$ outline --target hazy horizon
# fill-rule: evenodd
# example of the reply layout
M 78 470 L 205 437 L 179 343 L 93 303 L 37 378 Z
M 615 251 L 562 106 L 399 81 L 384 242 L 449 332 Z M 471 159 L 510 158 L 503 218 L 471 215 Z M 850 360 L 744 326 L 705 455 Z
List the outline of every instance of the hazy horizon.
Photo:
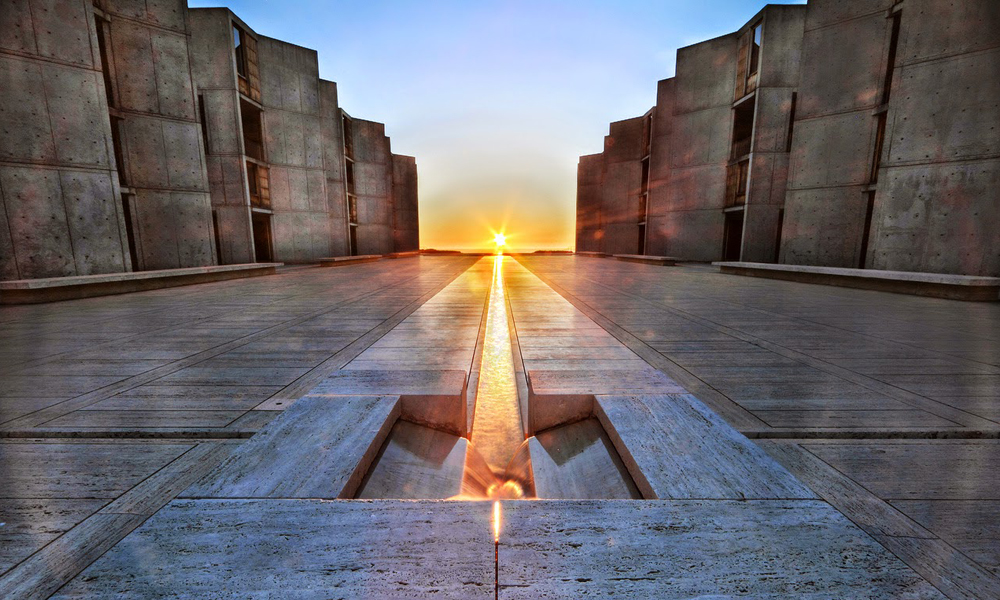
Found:
M 482 4 L 456 2 L 376 2 L 330 5 L 312 0 L 289 0 L 280 4 L 242 0 L 223 2 L 194 0 L 191 7 L 227 6 L 259 34 L 318 50 L 320 77 L 338 82 L 340 105 L 353 116 L 384 122 L 395 153 L 415 156 L 418 164 L 421 247 L 444 249 L 487 247 L 495 231 L 505 231 L 510 249 L 566 249 L 574 246 L 576 167 L 579 155 L 601 152 L 609 122 L 642 115 L 655 103 L 656 81 L 673 76 L 676 49 L 737 30 L 767 4 L 763 1 L 707 0 L 700 2 L 602 2 L 516 1 Z

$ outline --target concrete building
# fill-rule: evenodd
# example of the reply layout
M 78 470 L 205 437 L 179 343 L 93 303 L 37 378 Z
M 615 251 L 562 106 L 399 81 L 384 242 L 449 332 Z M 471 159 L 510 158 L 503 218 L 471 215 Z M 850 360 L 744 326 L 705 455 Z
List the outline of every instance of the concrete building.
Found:
M 150 4 L 139 2 L 67 2 L 55 10 L 36 0 L 3 4 L 0 10 L 0 153 L 0 176 L 4 213 L 0 229 L 0 276 L 4 279 L 40 278 L 209 265 L 216 261 L 211 238 L 211 212 L 187 40 L 187 10 L 182 0 Z
M 339 108 L 336 84 L 319 79 L 317 52 L 257 34 L 227 8 L 191 9 L 192 44 L 197 48 L 194 71 L 205 113 L 209 168 L 217 237 L 223 262 L 281 261 L 302 262 L 346 254 L 382 254 L 396 251 L 393 234 L 394 201 L 391 153 L 383 124 L 353 119 Z M 415 196 L 416 163 L 408 174 Z M 400 180 L 402 190 L 409 181 Z
M 965 0 L 953 3 L 914 0 L 843 3 L 813 0 L 809 7 L 805 31 L 799 105 L 796 115 L 781 254 L 783 263 L 1000 276 L 1000 208 L 996 192 L 1000 179 L 1000 48 L 996 42 L 1000 22 L 1000 4 L 991 0 Z
M 923 0 L 881 0 L 863 3 L 811 0 L 807 6 L 768 5 L 736 33 L 679 50 L 675 77 L 659 82 L 652 118 L 645 253 L 699 261 L 728 260 L 980 275 L 1000 275 L 1000 234 L 993 225 L 1000 216 L 994 193 L 1000 168 L 1000 136 L 996 129 L 1000 108 L 1000 52 L 994 35 L 1000 22 L 1000 4 L 986 0 L 965 0 L 952 6 Z M 634 196 L 595 182 L 597 154 L 580 158 L 577 249 L 620 253 L 621 245 L 595 243 L 609 236 L 605 216 L 632 204 Z M 601 188 L 600 211 L 594 201 L 595 185 Z
M 777 244 L 787 162 L 786 132 L 798 73 L 805 7 L 769 5 L 737 32 L 678 50 L 675 77 L 658 82 L 656 105 L 644 117 L 612 124 L 612 133 L 606 141 L 603 165 L 617 164 L 616 173 L 627 169 L 629 185 L 624 185 L 614 176 L 610 185 L 603 181 L 600 215 L 593 215 L 589 190 L 580 189 L 580 209 L 589 221 L 602 223 L 589 237 L 607 240 L 614 229 L 613 242 L 603 244 L 602 252 L 669 255 L 706 261 L 744 253 L 773 261 Z M 620 123 L 644 122 L 629 139 Z M 580 163 L 582 181 L 590 181 L 591 158 Z M 608 139 L 617 145 L 613 155 L 607 155 Z M 626 225 L 622 214 L 635 214 Z M 621 151 L 622 141 L 631 153 Z
M 419 250 L 419 225 L 417 179 L 416 161 L 414 157 L 393 154 L 393 235 L 394 249 L 398 252 Z
M 578 249 L 625 254 L 644 254 L 647 192 L 649 172 L 649 160 L 651 112 L 644 116 L 612 123 L 601 154 L 582 157 L 578 169 L 578 184 L 582 191 L 578 208 Z
M 342 111 L 338 105 L 336 84 L 319 78 L 317 52 L 257 34 L 228 9 L 188 9 L 183 0 L 149 4 L 135 0 L 66 2 L 54 10 L 37 0 L 0 4 L 0 202 L 0 280 L 59 277 L 272 261 L 303 262 L 350 253 L 349 199 Z M 369 141 L 360 142 L 366 162 L 354 183 L 362 193 L 360 250 L 379 254 L 418 247 L 415 160 L 402 158 L 396 169 L 381 123 L 363 127 L 378 131 L 380 151 L 368 150 Z

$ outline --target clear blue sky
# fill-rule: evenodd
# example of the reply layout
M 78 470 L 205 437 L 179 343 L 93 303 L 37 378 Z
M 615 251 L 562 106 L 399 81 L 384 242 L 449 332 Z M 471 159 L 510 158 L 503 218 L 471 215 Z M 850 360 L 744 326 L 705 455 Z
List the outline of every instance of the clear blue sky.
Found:
M 321 77 L 338 82 L 341 106 L 354 116 L 384 122 L 395 153 L 416 155 L 420 185 L 421 244 L 425 247 L 482 248 L 491 237 L 488 231 L 505 228 L 512 248 L 572 247 L 577 156 L 601 151 L 609 122 L 640 115 L 655 103 L 656 81 L 673 75 L 676 49 L 737 30 L 766 4 L 757 0 L 563 1 L 551 0 L 480 2 L 474 0 L 366 2 L 191 0 L 191 7 L 226 5 L 258 33 L 318 50 Z

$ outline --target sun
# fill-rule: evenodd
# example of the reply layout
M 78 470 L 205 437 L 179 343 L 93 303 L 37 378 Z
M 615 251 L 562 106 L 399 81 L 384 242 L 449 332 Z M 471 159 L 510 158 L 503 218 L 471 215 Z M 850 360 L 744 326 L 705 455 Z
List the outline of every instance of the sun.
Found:
M 494 237 L 494 243 L 498 246 L 505 246 L 506 236 L 502 233 L 496 233 Z

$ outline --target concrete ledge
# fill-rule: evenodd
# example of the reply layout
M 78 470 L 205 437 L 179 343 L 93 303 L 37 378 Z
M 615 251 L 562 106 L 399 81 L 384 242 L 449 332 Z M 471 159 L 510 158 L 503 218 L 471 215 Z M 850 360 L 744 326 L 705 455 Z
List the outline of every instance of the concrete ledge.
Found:
M 382 255 L 357 255 L 355 256 L 347 256 L 323 258 L 319 259 L 320 266 L 327 267 L 343 266 L 353 264 L 376 261 L 382 258 Z
M 609 256 L 603 252 L 589 251 L 576 251 L 575 254 L 579 256 L 598 257 L 604 257 Z
M 341 370 L 332 374 L 308 393 L 305 397 L 392 395 L 400 397 L 401 419 L 462 436 L 467 434 L 466 402 L 467 374 L 464 370 L 422 370 L 400 371 L 362 370 Z
M 388 258 L 394 259 L 410 257 L 419 256 L 421 251 L 417 250 L 412 250 L 414 251 L 409 251 L 393 252 L 385 256 Z
M 742 262 L 715 262 L 722 273 L 776 279 L 806 283 L 856 288 L 967 301 L 997 301 L 1000 297 L 1000 278 L 943 274 L 794 265 Z
M 663 266 L 674 266 L 678 259 L 672 257 L 624 254 L 616 254 L 612 256 L 618 260 L 629 262 L 633 262 Z
M 17 280 L 0 282 L 0 304 L 30 304 L 119 294 L 233 279 L 245 278 L 273 274 L 282 263 L 252 263 L 250 264 L 224 265 L 161 270 L 36 279 Z

